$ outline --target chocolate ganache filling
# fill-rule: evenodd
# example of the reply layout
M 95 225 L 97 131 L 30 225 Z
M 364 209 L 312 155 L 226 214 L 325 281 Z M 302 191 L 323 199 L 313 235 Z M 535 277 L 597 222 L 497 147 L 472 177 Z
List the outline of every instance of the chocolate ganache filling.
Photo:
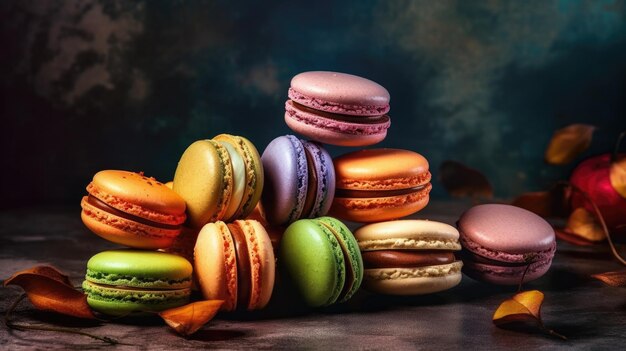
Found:
M 251 292 L 251 266 L 248 251 L 248 247 L 245 235 L 237 224 L 227 224 L 233 238 L 235 244 L 235 248 L 237 265 L 237 306 L 245 308 L 249 303 Z
M 427 187 L 427 184 L 422 185 L 404 189 L 386 190 L 363 190 L 341 189 L 336 189 L 335 196 L 342 198 L 365 198 L 382 197 L 386 197 L 406 195 L 417 192 Z
M 103 211 L 110 213 L 119 217 L 147 225 L 163 229 L 174 230 L 180 229 L 181 225 L 171 225 L 157 222 L 153 221 L 137 216 L 124 212 L 111 206 L 99 199 L 92 195 L 88 195 L 87 199 L 87 203 Z
M 363 260 L 365 268 L 412 268 L 447 264 L 455 262 L 455 257 L 453 253 L 449 251 L 429 250 L 379 250 L 375 251 L 367 251 L 362 253 Z

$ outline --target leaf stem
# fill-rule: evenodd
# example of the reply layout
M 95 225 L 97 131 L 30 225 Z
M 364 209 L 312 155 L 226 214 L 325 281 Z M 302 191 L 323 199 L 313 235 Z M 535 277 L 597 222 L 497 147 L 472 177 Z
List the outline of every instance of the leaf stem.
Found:
M 78 330 L 68 328 L 52 327 L 16 323 L 11 320 L 12 313 L 21 301 L 27 296 L 26 293 L 22 293 L 10 306 L 6 312 L 4 321 L 7 328 L 24 331 L 25 330 L 35 330 L 59 332 L 64 333 L 75 334 L 84 336 L 99 340 L 111 345 L 123 345 L 134 346 L 131 344 L 122 343 L 117 340 L 110 337 L 95 335 Z

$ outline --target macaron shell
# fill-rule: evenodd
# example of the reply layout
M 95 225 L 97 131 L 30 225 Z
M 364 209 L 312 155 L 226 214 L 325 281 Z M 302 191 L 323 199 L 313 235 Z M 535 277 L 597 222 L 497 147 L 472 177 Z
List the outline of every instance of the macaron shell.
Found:
M 433 293 L 449 289 L 459 284 L 462 277 L 461 271 L 462 263 L 458 261 L 451 264 L 444 265 L 414 268 L 372 269 L 365 269 L 364 288 L 372 292 L 394 295 L 417 295 Z
M 365 225 L 357 229 L 354 234 L 361 250 L 366 251 L 391 249 L 396 250 L 414 250 L 418 249 L 431 250 L 450 250 L 457 251 L 461 249 L 459 242 L 459 233 L 456 228 L 448 224 L 429 220 L 408 219 L 376 223 Z
M 264 227 L 258 221 L 252 220 L 239 220 L 234 223 L 241 228 L 246 237 L 248 245 L 248 253 L 251 267 L 252 281 L 250 301 L 247 307 L 248 310 L 259 309 L 265 307 L 271 298 L 275 279 L 275 258 L 270 238 Z
M 357 76 L 343 73 L 322 71 L 312 71 L 298 74 L 292 78 L 289 97 L 297 102 L 315 109 L 350 115 L 381 115 L 388 112 L 390 96 L 387 90 L 379 84 L 367 79 Z
M 373 190 L 405 189 L 427 184 L 431 178 L 428 161 L 421 155 L 413 151 L 398 149 L 365 149 L 345 154 L 334 159 L 334 163 L 337 180 L 336 189 Z
M 320 217 L 317 220 L 328 227 L 333 233 L 339 242 L 344 253 L 344 261 L 346 261 L 346 266 L 351 268 L 346 270 L 352 272 L 351 277 L 346 273 L 346 281 L 344 290 L 346 293 L 339 302 L 344 302 L 348 300 L 354 295 L 361 285 L 363 278 L 363 272 L 364 268 L 362 256 L 358 244 L 351 231 L 340 221 L 331 217 Z
M 526 254 L 549 250 L 555 245 L 555 233 L 551 225 L 538 215 L 524 209 L 510 205 L 498 204 L 486 204 L 472 207 L 463 214 L 458 221 L 457 226 L 465 239 L 493 251 L 500 251 L 512 254 Z
M 240 206 L 234 218 L 243 218 L 248 216 L 253 210 L 261 198 L 264 184 L 264 171 L 261 159 L 257 149 L 251 141 L 245 137 L 226 134 L 221 134 L 212 139 L 227 142 L 235 147 L 243 158 L 246 169 L 246 186 L 243 198 Z
M 208 300 L 213 299 L 225 300 L 221 310 L 231 311 L 235 309 L 237 300 L 237 266 L 235 249 L 235 245 L 231 236 L 230 232 L 225 223 L 218 221 L 218 222 L 206 224 L 201 230 L 198 236 L 194 251 L 195 272 L 204 298 Z
M 175 173 L 173 188 L 187 203 L 188 227 L 199 228 L 209 222 L 222 218 L 227 208 L 233 185 L 231 162 L 227 150 L 214 140 L 201 140 L 195 142 L 188 147 L 182 155 Z
M 519 285 L 523 275 L 525 283 L 539 278 L 545 274 L 549 269 L 551 265 L 552 259 L 542 261 L 539 261 L 531 264 L 526 272 L 527 266 L 500 266 L 474 262 L 469 260 L 464 261 L 463 273 L 476 280 L 499 285 Z M 526 274 L 524 275 L 525 270 Z
M 86 227 L 94 233 L 102 238 L 112 242 L 130 247 L 144 249 L 156 249 L 169 247 L 180 233 L 181 229 L 166 229 L 152 226 L 126 219 L 100 209 L 92 205 L 87 202 L 87 195 L 81 200 L 81 218 Z
M 112 250 L 101 252 L 91 257 L 87 264 L 86 280 L 100 284 L 149 289 L 174 289 L 189 288 L 191 285 L 192 267 L 191 263 L 182 257 L 166 253 L 150 251 L 124 249 L 126 250 Z
M 308 217 L 313 218 L 323 216 L 328 212 L 333 201 L 335 190 L 335 174 L 331 156 L 322 146 L 314 142 L 304 141 L 302 143 L 304 147 L 313 157 L 314 171 L 317 175 L 317 184 L 309 184 L 309 187 L 315 186 L 317 187 L 316 196 L 312 210 Z
M 366 223 L 385 221 L 401 218 L 410 215 L 423 209 L 429 203 L 429 193 L 432 186 L 428 184 L 424 188 L 410 194 L 386 197 L 366 198 L 343 198 L 336 195 L 329 211 L 329 215 L 345 220 Z
M 265 174 L 265 183 L 262 201 L 268 221 L 274 225 L 279 225 L 289 223 L 299 218 L 303 209 L 308 185 L 307 163 L 304 148 L 299 139 L 292 135 L 286 135 L 275 139 L 267 146 L 261 157 Z
M 383 116 L 377 123 L 369 123 L 365 121 L 359 123 L 346 121 L 334 118 L 329 118 L 326 116 L 299 109 L 287 101 L 284 119 L 289 128 L 296 132 L 310 139 L 326 144 L 341 146 L 366 146 L 375 144 L 385 139 L 387 134 L 387 130 L 390 126 L 390 120 L 388 116 Z
M 155 179 L 138 173 L 118 170 L 105 170 L 97 173 L 87 188 L 88 193 L 104 202 L 108 205 L 126 213 L 160 223 L 176 225 L 185 221 L 185 202 L 180 196 L 163 184 Z
M 334 303 L 342 291 L 345 281 L 345 265 L 343 252 L 339 243 L 332 232 L 326 227 L 312 220 L 303 219 L 292 223 L 286 230 L 281 241 L 280 252 L 280 263 L 287 276 L 306 303 L 313 308 Z

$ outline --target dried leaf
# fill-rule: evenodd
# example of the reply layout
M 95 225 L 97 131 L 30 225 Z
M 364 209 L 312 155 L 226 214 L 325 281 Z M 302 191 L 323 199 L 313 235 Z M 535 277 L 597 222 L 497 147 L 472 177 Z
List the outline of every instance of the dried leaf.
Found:
M 567 232 L 580 236 L 589 241 L 600 241 L 605 240 L 606 236 L 602 227 L 593 214 L 582 207 L 575 209 L 570 215 L 567 222 L 566 229 Z
M 4 286 L 13 285 L 17 285 L 23 288 L 32 304 L 38 309 L 67 315 L 80 318 L 91 319 L 96 318 L 87 303 L 85 294 L 74 288 L 70 282 L 68 277 L 52 267 L 48 266 L 37 266 L 29 269 L 18 272 L 8 279 L 4 281 Z
M 579 155 L 587 149 L 591 143 L 593 134 L 595 127 L 590 125 L 582 124 L 573 124 L 555 131 L 545 153 L 545 159 L 547 163 L 554 165 L 564 165 L 570 163 Z
M 614 271 L 597 274 L 592 275 L 592 277 L 597 279 L 612 287 L 626 287 L 626 270 L 622 270 L 620 271 Z
M 170 309 L 160 312 L 159 314 L 168 325 L 181 335 L 187 336 L 194 333 L 214 317 L 224 302 L 223 300 L 208 300 L 191 303 L 183 306 Z
M 564 229 L 560 229 L 556 228 L 555 231 L 556 237 L 561 240 L 565 241 L 571 244 L 579 246 L 591 246 L 597 244 L 595 243 L 590 241 L 576 234 L 569 232 Z
M 457 197 L 482 197 L 489 198 L 493 197 L 493 188 L 485 176 L 477 170 L 470 168 L 458 162 L 449 160 L 443 162 L 440 167 L 440 180 L 450 195 Z
M 610 181 L 612 186 L 615 190 L 618 193 L 624 198 L 626 198 L 626 155 L 621 155 L 616 161 L 611 164 L 610 171 Z
M 516 294 L 513 298 L 505 301 L 500 305 L 492 317 L 494 324 L 499 325 L 515 321 L 541 321 L 540 310 L 544 298 L 544 294 L 536 289 L 531 291 L 527 291 Z
M 567 187 L 557 185 L 553 187 L 548 191 L 532 192 L 525 193 L 513 200 L 512 205 L 526 209 L 542 217 L 550 218 L 555 217 L 566 217 L 569 213 L 569 200 L 570 192 Z

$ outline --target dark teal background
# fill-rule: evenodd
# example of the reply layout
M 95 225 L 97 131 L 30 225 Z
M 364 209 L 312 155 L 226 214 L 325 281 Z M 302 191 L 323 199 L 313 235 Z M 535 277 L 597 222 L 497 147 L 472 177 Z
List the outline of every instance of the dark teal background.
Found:
M 523 191 L 540 189 L 569 174 L 571 167 L 546 166 L 542 156 L 553 130 L 575 122 L 598 125 L 591 149 L 582 157 L 610 150 L 619 131 L 626 129 L 626 7 L 624 1 L 240 1 L 9 1 L 0 2 L 0 112 L 2 119 L 2 177 L 0 181 L 2 207 L 62 203 L 77 204 L 90 178 L 99 170 L 112 168 L 142 171 L 163 181 L 171 180 L 179 156 L 190 142 L 225 132 L 249 137 L 261 152 L 273 137 L 291 132 L 283 122 L 284 103 L 291 76 L 306 70 L 333 70 L 364 76 L 384 85 L 390 92 L 392 125 L 386 140 L 377 146 L 413 149 L 427 156 L 436 178 L 442 160 L 457 160 L 484 172 L 493 184 L 497 198 L 509 198 Z M 434 181 L 434 197 L 447 197 L 440 183 Z M 334 156 L 349 149 L 330 148 Z

